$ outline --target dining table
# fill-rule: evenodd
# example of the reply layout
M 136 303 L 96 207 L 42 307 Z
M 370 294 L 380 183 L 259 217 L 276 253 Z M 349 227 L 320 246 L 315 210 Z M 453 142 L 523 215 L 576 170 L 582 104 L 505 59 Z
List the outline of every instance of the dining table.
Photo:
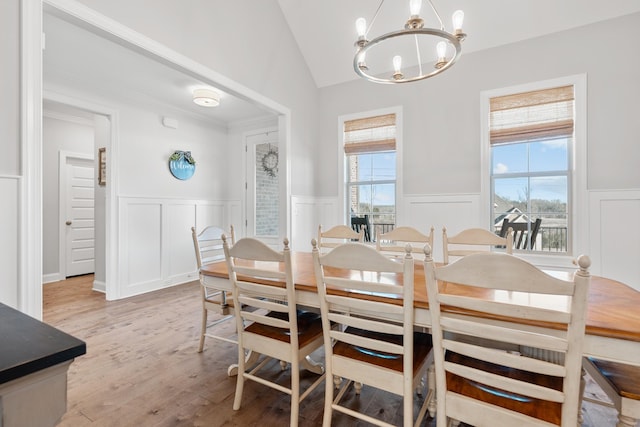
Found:
M 583 355 L 636 366 L 640 366 L 640 291 L 613 279 L 592 275 L 589 292 L 585 335 L 583 343 Z M 318 308 L 320 304 L 317 289 L 312 252 L 294 252 L 292 254 L 292 266 L 296 293 L 297 305 Z M 431 323 L 423 262 L 416 260 L 414 264 L 414 323 L 416 327 L 431 328 Z M 231 285 L 225 260 L 201 267 L 201 281 L 204 286 L 230 291 Z M 506 295 L 498 291 L 487 291 L 481 297 L 497 301 L 512 298 L 522 301 L 517 294 Z M 563 304 L 564 302 L 542 296 L 529 303 L 539 306 Z M 543 270 L 547 273 L 563 280 L 572 280 L 573 272 L 569 271 Z M 489 318 L 478 319 L 488 323 L 509 322 L 509 319 Z M 388 298 L 388 296 L 370 294 L 359 297 L 375 300 Z M 400 283 L 401 278 L 386 274 L 382 280 Z M 535 330 L 538 325 L 532 323 L 523 326 Z M 358 271 L 344 274 L 359 274 Z

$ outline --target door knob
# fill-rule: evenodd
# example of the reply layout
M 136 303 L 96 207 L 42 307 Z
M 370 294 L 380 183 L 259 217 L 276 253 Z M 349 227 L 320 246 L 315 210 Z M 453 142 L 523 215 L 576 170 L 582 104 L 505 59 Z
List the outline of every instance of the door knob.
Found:
M 68 226 L 72 224 L 72 221 L 68 220 L 66 221 L 66 225 L 68 225 Z

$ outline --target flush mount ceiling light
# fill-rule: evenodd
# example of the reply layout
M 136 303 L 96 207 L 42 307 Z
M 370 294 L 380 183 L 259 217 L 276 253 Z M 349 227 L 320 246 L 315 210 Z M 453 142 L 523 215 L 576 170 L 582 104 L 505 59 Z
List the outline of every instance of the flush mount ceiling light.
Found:
M 427 1 L 439 23 L 439 28 L 424 27 L 424 19 L 419 15 L 423 0 L 409 0 L 409 10 L 410 16 L 402 29 L 386 33 L 370 40 L 366 39 L 382 7 L 385 0 L 381 0 L 368 29 L 365 18 L 359 18 L 356 22 L 356 27 L 358 38 L 355 44 L 357 48 L 353 63 L 355 71 L 358 75 L 372 82 L 387 84 L 406 83 L 422 80 L 436 75 L 450 68 L 457 60 L 461 54 L 461 42 L 466 36 L 462 30 L 464 14 L 460 9 L 453 14 L 453 32 L 447 32 L 441 19 L 431 0 Z M 417 65 L 417 71 L 402 70 L 403 54 L 410 64 L 414 58 Z M 422 58 L 422 52 L 426 53 L 425 57 L 436 59 L 431 64 L 424 64 Z M 388 71 L 393 66 L 393 73 L 389 76 Z
M 200 106 L 211 107 L 215 107 L 219 105 L 220 101 L 220 97 L 218 93 L 212 90 L 208 89 L 195 89 L 193 92 L 193 102 Z

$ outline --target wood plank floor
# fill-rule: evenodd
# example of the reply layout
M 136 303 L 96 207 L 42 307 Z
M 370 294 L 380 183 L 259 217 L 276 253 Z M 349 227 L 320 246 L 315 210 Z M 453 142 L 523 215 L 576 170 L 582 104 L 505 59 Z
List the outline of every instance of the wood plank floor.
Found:
M 289 397 L 254 382 L 246 382 L 241 410 L 233 411 L 232 406 L 235 390 L 235 377 L 227 377 L 227 369 L 237 358 L 235 345 L 206 340 L 204 353 L 197 353 L 201 312 L 199 283 L 194 282 L 118 301 L 106 301 L 103 294 L 91 290 L 93 275 L 88 275 L 43 285 L 44 321 L 87 342 L 87 354 L 76 359 L 70 367 L 68 383 L 68 410 L 58 426 L 65 427 L 104 426 L 285 426 L 289 420 Z M 365 387 L 358 398 L 351 392 L 346 398 L 354 407 L 395 424 L 402 424 L 402 406 L 399 397 Z M 321 425 L 325 388 L 321 385 L 300 406 L 300 426 L 311 427 Z M 584 402 L 584 427 L 613 427 L 616 423 L 616 411 Z M 352 418 L 338 414 L 333 417 L 333 426 L 362 426 Z M 265 369 L 284 382 L 288 381 L 288 371 L 280 371 L 276 361 Z M 603 393 L 591 382 L 586 390 L 596 395 Z M 305 384 L 312 382 L 316 376 L 303 372 L 302 377 Z M 233 333 L 233 323 L 227 322 L 217 327 Z M 427 419 L 422 426 L 435 427 L 435 420 Z M 321 349 L 314 358 L 322 361 Z

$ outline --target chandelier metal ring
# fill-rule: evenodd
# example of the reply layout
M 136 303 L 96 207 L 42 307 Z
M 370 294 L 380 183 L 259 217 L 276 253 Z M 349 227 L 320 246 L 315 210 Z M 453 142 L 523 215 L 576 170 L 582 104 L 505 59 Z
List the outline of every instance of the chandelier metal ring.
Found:
M 459 39 L 454 35 L 443 30 L 432 28 L 420 28 L 416 29 L 404 29 L 387 33 L 370 40 L 355 53 L 353 64 L 355 72 L 362 77 L 373 82 L 385 84 L 391 84 L 415 82 L 426 78 L 434 76 L 450 68 L 457 60 L 460 56 L 462 51 Z M 454 54 L 441 68 L 435 68 L 429 73 L 422 73 L 414 77 L 390 80 L 392 79 L 378 77 L 368 74 L 366 69 L 360 66 L 363 62 L 367 52 L 372 48 L 388 39 L 409 35 L 427 35 L 439 37 L 447 41 L 455 50 Z

